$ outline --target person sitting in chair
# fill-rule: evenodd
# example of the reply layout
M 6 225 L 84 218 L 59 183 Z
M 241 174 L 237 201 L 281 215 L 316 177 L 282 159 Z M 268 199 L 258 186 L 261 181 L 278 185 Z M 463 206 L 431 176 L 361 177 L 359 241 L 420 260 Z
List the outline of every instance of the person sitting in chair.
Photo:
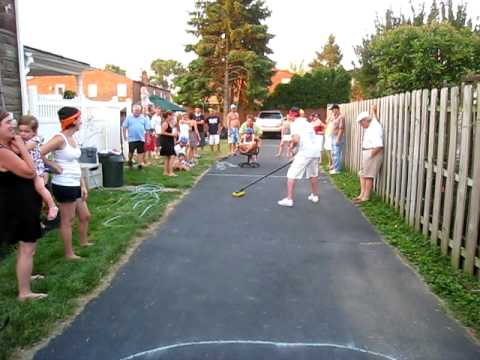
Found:
M 245 133 L 242 135 L 240 144 L 239 149 L 240 147 L 240 152 L 243 154 L 253 153 L 256 149 L 257 148 L 257 144 L 253 128 L 247 128 Z

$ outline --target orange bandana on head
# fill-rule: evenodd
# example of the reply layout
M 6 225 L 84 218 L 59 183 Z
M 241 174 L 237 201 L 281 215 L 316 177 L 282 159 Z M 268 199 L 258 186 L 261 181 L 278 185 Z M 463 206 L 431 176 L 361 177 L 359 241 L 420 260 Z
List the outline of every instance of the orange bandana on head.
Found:
M 66 130 L 67 129 L 74 124 L 76 120 L 80 117 L 81 113 L 79 110 L 78 112 L 71 116 L 61 120 L 61 126 L 62 130 Z

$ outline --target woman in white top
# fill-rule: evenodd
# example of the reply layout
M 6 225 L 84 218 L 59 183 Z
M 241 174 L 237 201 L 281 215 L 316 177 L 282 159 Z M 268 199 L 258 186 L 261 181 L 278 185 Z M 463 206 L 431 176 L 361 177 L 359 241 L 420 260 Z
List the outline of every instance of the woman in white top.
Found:
M 53 160 L 60 167 L 62 171 L 54 175 L 52 181 L 52 191 L 54 196 L 59 204 L 60 212 L 60 234 L 64 243 L 65 258 L 70 259 L 79 259 L 80 257 L 75 254 L 72 243 L 72 225 L 76 214 L 78 214 L 79 222 L 79 234 L 80 246 L 87 246 L 92 245 L 88 240 L 88 226 L 90 217 L 90 213 L 87 206 L 88 191 L 84 180 L 81 175 L 81 170 L 79 162 L 81 151 L 76 141 L 73 136 L 80 128 L 81 124 L 81 114 L 78 109 L 71 107 L 63 107 L 58 112 L 62 130 L 40 149 L 43 156 L 53 152 Z

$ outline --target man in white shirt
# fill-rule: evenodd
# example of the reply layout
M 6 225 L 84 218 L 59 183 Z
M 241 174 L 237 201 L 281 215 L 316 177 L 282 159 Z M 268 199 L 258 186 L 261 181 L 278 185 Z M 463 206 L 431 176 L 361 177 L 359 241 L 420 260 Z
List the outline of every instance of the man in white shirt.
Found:
M 295 184 L 296 180 L 302 178 L 306 172 L 306 178 L 310 179 L 311 185 L 311 193 L 307 198 L 314 203 L 319 202 L 318 193 L 318 168 L 320 149 L 320 145 L 315 134 L 313 127 L 305 117 L 299 117 L 299 108 L 292 108 L 288 114 L 294 118 L 293 122 L 290 126 L 291 132 L 291 140 L 289 146 L 289 153 L 297 146 L 298 150 L 287 174 L 287 197 L 277 202 L 279 206 L 293 207 L 293 200 Z
M 378 174 L 383 161 L 383 151 L 384 147 L 383 136 L 383 129 L 376 116 L 376 106 L 373 106 L 371 115 L 367 112 L 362 112 L 357 116 L 357 121 L 364 130 L 362 144 L 362 165 L 360 173 L 360 182 L 361 190 L 360 195 L 353 199 L 353 202 L 357 204 L 365 202 L 369 200 L 373 186 L 373 181 Z

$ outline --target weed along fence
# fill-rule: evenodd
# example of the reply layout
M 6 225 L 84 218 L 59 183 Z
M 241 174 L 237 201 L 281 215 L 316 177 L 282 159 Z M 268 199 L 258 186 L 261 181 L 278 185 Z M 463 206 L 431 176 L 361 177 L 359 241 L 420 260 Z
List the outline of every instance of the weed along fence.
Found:
M 346 133 L 345 166 L 353 171 L 359 171 L 361 163 L 361 141 L 362 131 L 356 121 L 356 117 L 360 111 L 368 111 L 373 104 L 377 104 L 379 109 L 379 119 L 385 130 L 385 148 L 383 168 L 379 177 L 376 181 L 375 190 L 387 203 L 394 207 L 406 221 L 430 239 L 433 245 L 440 246 L 442 253 L 450 257 L 453 267 L 480 276 L 479 218 L 480 212 L 480 84 L 429 90 L 418 90 L 376 99 L 341 105 L 346 118 Z

